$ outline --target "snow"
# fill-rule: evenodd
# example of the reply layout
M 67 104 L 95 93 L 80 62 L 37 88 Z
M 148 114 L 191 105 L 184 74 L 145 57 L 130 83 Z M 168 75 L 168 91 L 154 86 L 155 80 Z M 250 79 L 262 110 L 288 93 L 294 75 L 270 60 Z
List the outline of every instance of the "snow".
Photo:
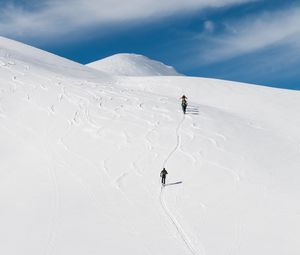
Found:
M 158 61 L 152 60 L 142 55 L 134 54 L 115 54 L 115 55 L 87 64 L 87 66 L 94 68 L 113 75 L 122 76 L 177 76 L 181 75 L 172 67 L 164 64 Z
M 242 255 L 296 255 L 300 253 L 300 188 L 300 138 L 299 127 L 300 91 L 283 90 L 219 80 L 179 76 L 125 77 L 101 72 L 19 43 L 4 38 L 0 38 L 0 224 L 0 253 L 8 255 L 108 254 L 203 255 L 235 254 Z M 185 116 L 181 113 L 179 96 L 187 94 L 189 105 Z M 160 184 L 159 173 L 164 166 L 168 170 L 167 185 L 163 188 Z

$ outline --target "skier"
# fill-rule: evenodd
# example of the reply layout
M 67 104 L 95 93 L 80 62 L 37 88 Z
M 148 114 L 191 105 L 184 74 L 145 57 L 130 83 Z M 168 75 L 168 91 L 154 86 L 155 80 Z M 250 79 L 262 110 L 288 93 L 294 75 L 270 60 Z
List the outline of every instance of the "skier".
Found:
M 187 99 L 186 101 L 187 97 L 184 95 L 180 98 L 182 101 L 181 105 L 182 107 L 183 113 L 185 114 L 186 113 L 187 103 Z
M 165 184 L 166 176 L 168 173 L 164 167 L 160 174 L 160 177 L 163 179 L 161 181 L 164 186 Z

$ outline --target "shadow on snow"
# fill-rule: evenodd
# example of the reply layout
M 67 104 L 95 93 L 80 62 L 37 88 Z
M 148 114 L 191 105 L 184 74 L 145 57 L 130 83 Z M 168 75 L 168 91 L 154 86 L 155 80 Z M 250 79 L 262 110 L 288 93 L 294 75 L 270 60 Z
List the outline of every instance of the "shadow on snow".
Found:
M 169 183 L 165 184 L 164 186 L 168 186 L 175 185 L 183 183 L 182 181 L 177 181 L 179 182 Z
M 195 106 L 188 106 L 186 110 L 186 114 L 199 115 L 199 108 Z

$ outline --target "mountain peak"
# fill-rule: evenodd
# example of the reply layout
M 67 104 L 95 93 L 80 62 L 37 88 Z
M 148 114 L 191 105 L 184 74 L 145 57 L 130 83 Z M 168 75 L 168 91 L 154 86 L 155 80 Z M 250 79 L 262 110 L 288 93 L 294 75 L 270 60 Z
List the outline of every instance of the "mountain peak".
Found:
M 143 55 L 138 54 L 120 53 L 121 54 L 116 54 L 106 58 L 87 64 L 87 66 L 115 75 L 126 76 L 177 76 L 181 75 L 171 66 L 166 65 L 163 63 L 149 58 Z

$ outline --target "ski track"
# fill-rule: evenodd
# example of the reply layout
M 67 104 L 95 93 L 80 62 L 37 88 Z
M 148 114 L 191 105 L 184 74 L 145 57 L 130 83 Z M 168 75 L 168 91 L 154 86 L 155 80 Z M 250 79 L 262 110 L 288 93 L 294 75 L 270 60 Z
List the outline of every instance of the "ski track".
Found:
M 189 251 L 191 255 L 196 255 L 198 254 L 192 245 L 190 239 L 183 229 L 179 222 L 177 221 L 175 216 L 172 214 L 167 205 L 164 198 L 164 189 L 165 189 L 162 185 L 159 198 L 160 200 L 161 205 L 165 213 L 172 223 L 176 229 L 180 237 Z M 174 153 L 177 151 L 180 146 L 180 136 L 179 132 L 185 119 L 185 115 L 184 115 L 178 125 L 176 129 L 176 144 L 174 148 L 171 151 L 166 158 L 163 163 L 163 167 L 165 167 L 165 166 Z
M 61 213 L 61 196 L 58 184 L 58 181 L 56 173 L 54 166 L 50 168 L 49 167 L 48 171 L 53 184 L 55 195 L 55 204 L 53 216 L 51 229 L 49 234 L 48 241 L 46 247 L 45 255 L 49 255 L 53 254 L 55 247 L 55 243 L 59 224 L 58 223 L 59 218 Z
M 57 173 L 55 164 L 52 162 L 55 162 L 54 155 L 51 147 L 49 143 L 48 142 L 47 137 L 49 137 L 50 131 L 49 127 L 45 131 L 43 139 L 44 142 L 43 145 L 49 159 L 49 164 L 51 165 L 48 169 L 49 176 L 52 182 L 54 191 L 55 202 L 51 228 L 48 237 L 48 241 L 46 245 L 45 255 L 51 255 L 54 253 L 56 240 L 57 240 L 57 234 L 59 227 L 59 220 L 61 216 L 62 206 L 62 198 L 61 191 L 59 185 Z
M 164 187 L 161 187 L 160 198 L 160 202 L 164 211 L 175 227 L 177 231 L 185 245 L 187 247 L 191 254 L 196 255 L 198 254 L 193 247 L 190 240 L 180 224 L 172 214 L 168 208 L 165 202 L 164 197 Z
M 179 131 L 185 119 L 185 117 L 184 115 L 182 119 L 179 123 L 176 129 L 176 145 L 169 154 L 166 158 L 163 163 L 163 167 L 165 167 L 167 163 L 173 154 L 176 152 L 180 145 L 180 138 Z

